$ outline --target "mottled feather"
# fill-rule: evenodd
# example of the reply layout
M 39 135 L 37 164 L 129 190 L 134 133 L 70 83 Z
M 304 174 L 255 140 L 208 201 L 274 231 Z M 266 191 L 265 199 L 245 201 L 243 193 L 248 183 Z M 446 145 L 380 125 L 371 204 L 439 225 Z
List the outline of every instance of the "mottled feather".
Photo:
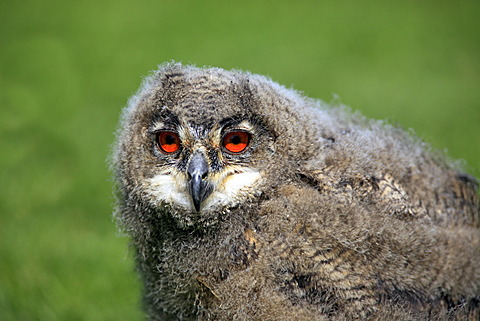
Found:
M 150 320 L 480 320 L 480 235 L 478 185 L 475 179 L 410 133 L 381 121 L 370 120 L 341 106 L 330 106 L 279 85 L 265 77 L 244 72 L 167 63 L 148 77 L 124 111 L 113 158 L 113 165 L 118 191 L 117 217 L 120 225 L 131 238 L 138 269 L 144 283 L 144 308 Z M 246 132 L 251 139 L 239 147 L 240 152 L 229 153 L 223 140 L 227 133 Z M 159 148 L 158 132 L 171 132 L 181 143 L 180 149 L 169 154 Z

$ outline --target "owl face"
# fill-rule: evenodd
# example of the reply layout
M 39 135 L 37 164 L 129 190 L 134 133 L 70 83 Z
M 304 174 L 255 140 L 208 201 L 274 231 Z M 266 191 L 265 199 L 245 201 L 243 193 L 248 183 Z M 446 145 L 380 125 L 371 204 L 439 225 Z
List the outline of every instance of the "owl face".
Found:
M 180 226 L 212 225 L 219 216 L 242 204 L 247 205 L 264 191 L 268 184 L 267 173 L 272 173 L 271 168 L 281 164 L 275 145 L 275 132 L 264 120 L 260 106 L 253 94 L 246 91 L 244 86 L 225 77 L 207 77 L 203 74 L 196 77 L 188 77 L 179 73 L 174 77 L 166 73 L 149 83 L 147 88 L 132 100 L 124 116 L 122 135 L 115 157 L 124 178 L 122 189 L 129 195 L 137 195 L 136 199 L 141 199 L 142 203 L 174 217 Z
M 258 138 L 259 130 L 256 124 L 246 119 L 223 119 L 211 127 L 207 127 L 201 124 L 185 122 L 171 114 L 154 122 L 149 130 L 149 135 L 152 141 L 152 153 L 157 158 L 159 166 L 157 171 L 148 181 L 148 193 L 154 203 L 160 202 L 187 212 L 212 212 L 235 206 L 240 201 L 255 195 L 255 187 L 261 183 L 262 172 L 255 164 L 255 152 L 262 147 L 262 140 Z

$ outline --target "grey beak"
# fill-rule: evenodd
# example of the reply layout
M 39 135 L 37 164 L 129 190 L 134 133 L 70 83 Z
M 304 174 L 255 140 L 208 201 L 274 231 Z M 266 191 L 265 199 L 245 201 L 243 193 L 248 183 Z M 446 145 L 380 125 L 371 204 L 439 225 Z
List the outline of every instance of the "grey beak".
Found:
M 196 210 L 198 212 L 202 203 L 211 193 L 213 189 L 206 179 L 208 175 L 208 165 L 207 161 L 202 153 L 196 152 L 192 157 L 188 166 L 187 171 L 189 180 L 188 185 L 188 189 L 190 194 L 192 198 L 193 203 Z

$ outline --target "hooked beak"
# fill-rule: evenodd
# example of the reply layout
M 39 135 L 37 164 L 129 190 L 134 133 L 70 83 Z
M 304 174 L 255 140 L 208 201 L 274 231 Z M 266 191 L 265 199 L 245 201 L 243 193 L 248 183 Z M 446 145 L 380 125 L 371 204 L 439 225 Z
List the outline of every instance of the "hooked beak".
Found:
M 211 193 L 213 189 L 211 185 L 206 179 L 208 175 L 208 165 L 207 161 L 202 153 L 196 152 L 192 157 L 188 166 L 187 170 L 188 178 L 189 178 L 188 185 L 188 190 L 192 198 L 193 203 L 196 211 L 199 212 L 202 203 Z

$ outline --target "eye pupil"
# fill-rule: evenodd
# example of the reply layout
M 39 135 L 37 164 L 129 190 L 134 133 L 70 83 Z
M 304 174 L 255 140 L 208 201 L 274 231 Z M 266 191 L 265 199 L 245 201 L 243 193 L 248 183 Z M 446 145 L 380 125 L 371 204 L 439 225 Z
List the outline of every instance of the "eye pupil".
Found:
M 175 143 L 175 137 L 171 135 L 167 135 L 169 136 L 166 136 L 165 140 L 165 144 L 166 144 L 170 145 Z
M 233 136 L 231 139 L 231 143 L 235 145 L 237 145 L 241 143 L 241 138 L 237 135 Z

